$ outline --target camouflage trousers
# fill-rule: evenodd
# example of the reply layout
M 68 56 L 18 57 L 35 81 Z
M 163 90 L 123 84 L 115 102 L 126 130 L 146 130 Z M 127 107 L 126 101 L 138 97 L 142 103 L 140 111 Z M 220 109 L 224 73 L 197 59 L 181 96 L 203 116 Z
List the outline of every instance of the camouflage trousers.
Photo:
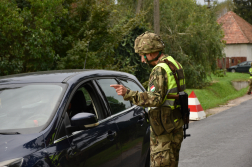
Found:
M 250 79 L 249 82 L 249 87 L 248 92 L 251 92 L 252 90 L 252 79 Z
M 175 129 L 170 133 L 162 135 L 156 136 L 154 132 L 153 133 L 152 128 L 150 128 L 151 132 L 150 137 L 150 151 L 151 167 L 178 167 L 179 157 L 179 153 L 183 139 L 183 131 L 182 127 L 178 129 Z

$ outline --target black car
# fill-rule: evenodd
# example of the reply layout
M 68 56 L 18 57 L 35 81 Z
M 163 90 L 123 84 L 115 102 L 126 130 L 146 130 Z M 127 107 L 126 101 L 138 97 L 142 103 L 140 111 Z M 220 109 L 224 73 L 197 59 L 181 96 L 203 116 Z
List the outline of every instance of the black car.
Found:
M 144 114 L 147 110 L 132 104 L 128 101 L 124 101 L 122 96 L 118 96 L 114 88 L 110 87 L 111 84 L 121 84 L 130 89 L 138 91 L 146 91 L 139 82 L 136 77 L 128 73 L 104 70 L 64 70 L 62 71 L 51 71 L 22 74 L 0 77 L 0 167 L 74 167 L 144 167 L 149 166 L 150 158 L 150 127 L 145 118 Z
M 249 68 L 251 68 L 251 63 L 252 61 L 245 61 L 235 66 L 230 66 L 232 67 L 228 68 L 228 72 L 229 71 L 234 73 L 235 72 L 243 72 L 248 73 L 249 72 Z

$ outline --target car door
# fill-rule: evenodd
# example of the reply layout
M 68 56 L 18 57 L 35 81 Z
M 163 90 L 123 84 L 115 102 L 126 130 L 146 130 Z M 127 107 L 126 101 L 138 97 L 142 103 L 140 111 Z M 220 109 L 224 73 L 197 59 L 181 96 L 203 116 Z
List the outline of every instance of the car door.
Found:
M 238 66 L 236 70 L 238 72 L 244 72 L 246 68 L 246 64 L 245 66 L 246 62 L 243 62 L 237 65 Z
M 105 118 L 105 114 L 104 107 L 101 97 L 95 89 L 91 81 L 87 83 L 84 83 L 76 89 L 72 96 L 71 100 L 69 101 L 68 108 L 65 113 L 69 118 L 69 123 L 66 124 L 71 124 L 70 120 L 72 116 L 79 112 L 75 110 L 80 110 L 80 112 L 85 112 L 92 113 L 96 115 L 98 119 L 99 125 L 95 127 L 84 129 L 86 130 L 79 130 L 71 132 L 67 131 L 67 135 L 66 137 L 71 148 L 67 150 L 65 157 L 60 165 L 62 166 L 87 167 L 111 167 L 120 166 L 121 162 L 121 149 L 118 142 L 117 135 L 117 128 L 115 124 L 113 119 Z M 83 93 L 83 95 L 79 94 Z M 83 106 L 80 105 L 87 105 Z M 68 126 L 66 125 L 65 128 Z
M 124 101 L 123 96 L 118 96 L 114 88 L 110 87 L 111 84 L 123 84 L 128 86 L 126 87 L 136 90 L 141 91 L 145 91 L 140 88 L 137 84 L 132 81 L 123 80 L 115 79 L 98 79 L 97 81 L 105 95 L 109 104 L 111 112 L 111 116 L 115 121 L 117 125 L 119 130 L 118 132 L 119 140 L 122 150 L 122 167 L 129 167 L 127 166 L 134 167 L 143 166 L 145 163 L 149 148 L 149 138 L 148 125 L 145 119 L 144 112 L 144 108 L 132 104 L 128 101 Z

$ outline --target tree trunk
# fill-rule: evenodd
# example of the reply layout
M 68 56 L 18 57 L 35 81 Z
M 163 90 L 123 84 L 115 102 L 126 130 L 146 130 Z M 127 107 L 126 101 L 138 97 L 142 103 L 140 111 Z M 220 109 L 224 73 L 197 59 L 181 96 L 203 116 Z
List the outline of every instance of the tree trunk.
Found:
M 159 10 L 159 0 L 154 0 L 154 32 L 158 35 L 160 35 L 160 22 L 159 17 L 160 19 Z
M 222 58 L 222 69 L 225 76 L 226 74 L 226 57 L 224 58 Z
M 224 59 L 224 75 L 226 75 L 226 56 Z
M 138 0 L 137 9 L 136 10 L 136 14 L 138 14 L 140 12 L 142 5 L 143 0 Z

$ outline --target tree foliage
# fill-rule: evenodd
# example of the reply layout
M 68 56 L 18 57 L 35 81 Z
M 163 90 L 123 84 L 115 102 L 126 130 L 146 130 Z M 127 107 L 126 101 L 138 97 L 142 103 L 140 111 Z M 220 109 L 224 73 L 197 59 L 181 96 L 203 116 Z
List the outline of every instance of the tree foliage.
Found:
M 54 50 L 53 45 L 61 36 L 59 27 L 57 25 L 60 19 L 65 12 L 62 6 L 62 0 L 53 0 L 55 1 L 47 0 L 40 1 L 34 0 L 13 1 L 7 0 L 2 0 L 0 3 L 0 23 L 0 27 L 1 31 L 0 35 L 1 39 L 0 46 L 1 51 L 0 55 L 1 59 L 0 70 L 0 75 L 13 74 L 11 73 L 27 72 L 41 70 L 48 70 L 52 68 L 54 62 L 57 57 Z
M 153 0 L 144 0 L 142 5 L 141 12 L 136 13 L 137 5 L 137 1 L 133 0 L 118 0 L 116 5 L 114 0 L 4 0 L 0 0 L 0 47 L 1 51 L 0 56 L 0 75 L 4 75 L 17 73 L 56 69 L 82 68 L 95 69 L 106 69 L 124 71 L 134 74 L 142 83 L 148 80 L 150 69 L 143 66 L 138 55 L 134 53 L 134 41 L 136 37 L 147 30 L 153 32 Z M 161 35 L 166 45 L 165 53 L 175 57 L 184 67 L 186 74 L 186 83 L 188 87 L 203 87 L 206 83 L 207 75 L 216 68 L 216 59 L 223 56 L 222 52 L 224 45 L 222 41 L 223 33 L 220 26 L 216 22 L 216 14 L 217 7 L 215 6 L 209 10 L 205 7 L 196 4 L 194 0 L 160 0 Z
M 188 87 L 194 87 L 199 88 L 204 86 L 207 82 L 207 77 L 210 73 L 216 69 L 216 62 L 217 58 L 223 57 L 222 51 L 224 47 L 224 43 L 222 39 L 224 35 L 220 25 L 216 21 L 216 16 L 213 8 L 209 10 L 202 6 L 196 5 L 194 1 L 190 0 L 163 0 L 161 5 L 161 15 L 162 19 L 161 24 L 161 30 L 163 39 L 166 45 L 165 52 L 172 56 L 180 62 L 183 66 L 185 70 L 186 76 L 186 83 Z
M 128 72 L 134 73 L 135 69 L 133 66 L 129 66 L 126 61 L 127 67 L 128 68 L 124 68 L 125 62 L 123 63 L 115 59 L 115 50 L 118 46 L 119 42 L 132 30 L 139 25 L 142 16 L 136 17 L 121 16 L 120 12 L 120 8 L 117 8 L 114 3 L 109 2 L 105 3 L 103 2 L 90 4 L 90 1 L 79 1 L 78 6 L 73 10 L 76 10 L 75 14 L 70 16 L 72 21 L 72 25 L 78 25 L 78 28 L 75 29 L 77 36 L 72 36 L 72 32 L 67 35 L 64 40 L 72 39 L 72 41 L 66 43 L 71 44 L 72 48 L 66 51 L 66 56 L 62 58 L 59 64 L 58 68 L 83 68 L 86 60 L 85 68 L 95 69 L 105 69 L 122 70 Z M 84 18 L 86 19 L 80 22 L 80 18 Z M 85 11 L 85 13 L 79 12 L 80 11 Z M 73 27 L 70 27 L 70 31 Z
M 251 24 L 252 24 L 252 0 L 233 0 L 235 7 L 234 12 L 244 19 L 245 20 Z
M 220 2 L 215 2 L 213 3 L 215 12 L 218 18 L 222 16 L 226 13 L 230 11 L 233 11 L 235 7 L 233 1 L 234 0 L 225 0 L 225 1 L 218 3 Z
M 145 27 L 138 27 L 133 30 L 127 35 L 126 35 L 120 43 L 118 48 L 115 51 L 115 53 L 116 63 L 120 64 L 122 68 L 128 68 L 128 64 L 129 65 L 135 68 L 134 72 L 131 74 L 133 74 L 138 78 L 140 82 L 144 82 L 149 79 L 148 78 L 151 71 L 151 69 L 145 64 L 141 63 L 141 60 L 139 55 L 135 53 L 134 46 L 134 42 L 137 37 L 138 36 L 146 31 L 148 29 Z
M 182 64 L 185 70 L 187 87 L 200 88 L 208 84 L 207 79 L 211 72 L 215 71 L 217 67 L 216 62 L 217 58 L 223 57 L 224 40 L 222 41 L 224 34 L 219 24 L 217 24 L 216 10 L 216 5 L 209 10 L 204 6 L 198 5 L 192 0 L 160 0 L 160 16 L 161 36 L 164 41 L 166 48 L 164 52 L 172 56 Z M 142 10 L 147 12 L 145 17 L 146 28 L 153 32 L 153 26 L 154 19 L 153 17 L 154 9 L 152 0 L 146 0 L 144 2 Z M 146 77 L 138 76 L 138 79 L 142 82 L 146 81 Z

